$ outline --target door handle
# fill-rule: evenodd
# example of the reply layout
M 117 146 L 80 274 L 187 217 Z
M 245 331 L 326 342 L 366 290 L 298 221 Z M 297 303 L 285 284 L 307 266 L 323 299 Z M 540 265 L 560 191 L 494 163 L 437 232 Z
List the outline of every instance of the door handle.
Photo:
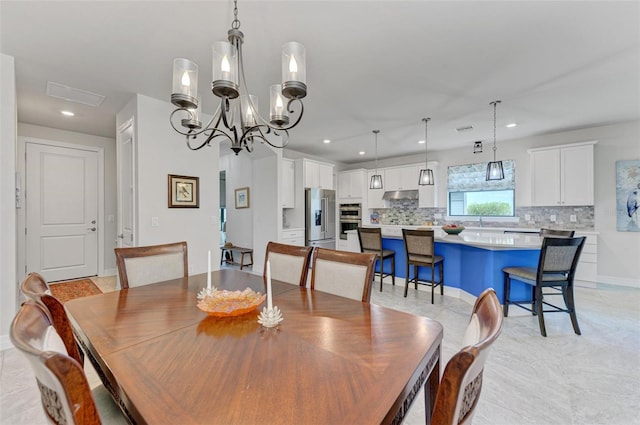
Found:
M 120 234 L 116 236 L 119 237 L 117 238 L 124 239 L 124 234 Z
M 96 227 L 94 227 L 86 229 L 89 230 L 93 232 L 95 232 L 97 230 Z

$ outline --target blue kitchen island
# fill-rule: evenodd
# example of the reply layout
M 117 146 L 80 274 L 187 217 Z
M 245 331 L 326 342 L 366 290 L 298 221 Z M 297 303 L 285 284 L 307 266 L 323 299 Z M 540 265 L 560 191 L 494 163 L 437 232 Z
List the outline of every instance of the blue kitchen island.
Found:
M 486 288 L 494 288 L 499 298 L 503 303 L 503 277 L 502 268 L 513 266 L 537 267 L 542 239 L 536 234 L 501 233 L 497 232 L 469 230 L 465 229 L 460 235 L 448 235 L 439 228 L 435 228 L 435 253 L 444 257 L 444 278 L 445 294 L 447 287 L 457 288 L 476 297 Z M 395 251 L 395 261 L 396 277 L 406 278 L 406 256 L 401 227 L 390 229 L 383 228 L 383 248 Z M 524 300 L 531 300 L 531 286 L 513 280 L 511 288 L 513 299 Z M 419 275 L 421 279 L 431 280 L 430 268 L 421 268 Z M 385 262 L 385 272 L 391 271 L 389 262 Z

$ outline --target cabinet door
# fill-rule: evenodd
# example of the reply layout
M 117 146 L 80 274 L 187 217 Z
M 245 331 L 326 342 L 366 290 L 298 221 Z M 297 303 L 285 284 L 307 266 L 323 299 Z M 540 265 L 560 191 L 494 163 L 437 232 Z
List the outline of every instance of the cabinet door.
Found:
M 318 187 L 325 189 L 334 189 L 333 178 L 333 166 L 329 165 L 322 164 L 318 164 L 319 174 L 318 178 L 319 182 Z
M 385 191 L 390 189 L 386 189 L 386 170 L 378 169 L 378 174 L 382 175 L 383 185 L 383 189 L 369 189 L 368 190 L 367 208 L 371 209 L 378 208 L 385 208 L 385 203 L 382 197 Z M 367 179 L 366 184 L 368 189 L 370 187 L 371 177 L 377 172 L 374 170 L 368 170 L 367 175 Z
M 432 170 L 434 175 L 435 181 L 435 185 L 430 185 L 418 186 L 419 193 L 419 197 L 418 208 L 430 208 L 437 207 L 437 190 L 439 182 L 437 170 L 437 163 L 429 163 L 428 168 Z M 424 165 L 417 167 L 424 170 Z M 419 179 L 419 169 L 417 175 Z
M 280 183 L 281 193 L 281 203 L 283 208 L 295 208 L 295 163 L 293 160 L 283 159 L 282 164 Z
M 560 153 L 559 149 L 550 149 L 548 150 L 537 151 L 531 153 L 532 199 L 532 206 L 551 206 L 560 205 Z
M 304 168 L 305 188 L 315 188 L 320 187 L 319 170 L 320 165 L 317 163 L 304 160 Z
M 564 148 L 560 150 L 561 174 L 561 205 L 594 205 L 593 145 L 587 145 L 585 146 L 580 146 Z
M 401 190 L 418 190 L 419 184 L 418 186 L 420 166 L 418 165 L 413 165 L 406 167 L 402 167 L 401 172 Z
M 355 171 L 351 173 L 350 180 L 350 194 L 352 198 L 362 198 L 364 193 L 364 186 L 365 172 L 360 170 L 361 171 Z
M 341 172 L 337 174 L 337 192 L 338 198 L 343 199 L 351 197 L 351 174 L 353 173 L 347 172 Z
M 401 168 L 393 167 L 395 168 L 385 168 L 384 173 L 383 181 L 383 185 L 384 191 L 391 191 L 402 190 L 402 183 L 403 177 Z

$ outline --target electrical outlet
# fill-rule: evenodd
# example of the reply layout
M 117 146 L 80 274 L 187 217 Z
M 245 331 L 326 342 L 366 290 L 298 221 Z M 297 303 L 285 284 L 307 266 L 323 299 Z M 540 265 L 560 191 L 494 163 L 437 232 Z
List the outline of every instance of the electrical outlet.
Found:
M 531 219 L 531 215 L 529 214 L 525 214 L 525 221 L 530 221 Z
M 570 222 L 577 222 L 577 215 L 573 214 L 571 215 L 570 216 Z
M 154 227 L 159 227 L 159 217 L 151 217 L 151 226 Z
M 556 220 L 556 216 L 557 215 L 554 214 L 550 215 L 550 220 L 551 222 L 555 222 Z

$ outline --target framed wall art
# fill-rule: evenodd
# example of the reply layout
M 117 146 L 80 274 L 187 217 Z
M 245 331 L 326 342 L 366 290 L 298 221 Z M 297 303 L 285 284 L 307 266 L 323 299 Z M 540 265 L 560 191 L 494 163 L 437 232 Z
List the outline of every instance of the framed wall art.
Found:
M 199 208 L 199 177 L 195 177 L 174 175 L 168 175 L 168 208 Z
M 249 208 L 250 202 L 250 194 L 249 187 L 244 187 L 242 188 L 235 189 L 235 208 L 238 209 L 245 208 Z
M 618 160 L 616 163 L 616 201 L 617 231 L 626 232 L 640 232 L 640 222 L 638 209 L 640 205 L 640 160 Z

